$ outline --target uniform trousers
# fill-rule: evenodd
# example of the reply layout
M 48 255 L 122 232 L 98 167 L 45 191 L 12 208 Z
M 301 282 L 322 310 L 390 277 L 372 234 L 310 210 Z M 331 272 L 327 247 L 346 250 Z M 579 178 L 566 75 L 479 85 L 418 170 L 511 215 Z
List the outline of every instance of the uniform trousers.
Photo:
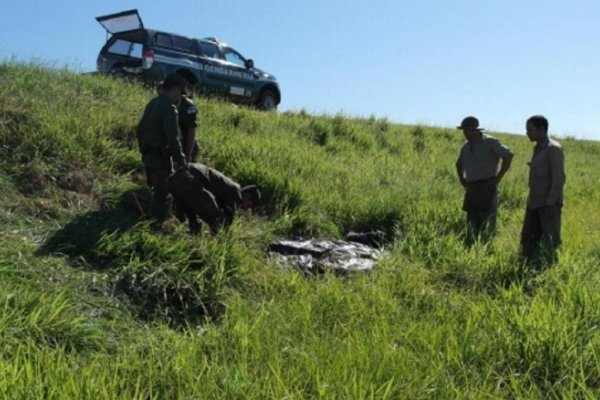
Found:
M 230 222 L 228 217 L 219 206 L 218 202 L 214 195 L 204 187 L 204 185 L 189 172 L 184 170 L 176 172 L 169 180 L 168 186 L 175 199 L 176 208 L 184 214 L 188 221 L 189 227 L 192 233 L 199 233 L 200 229 L 200 223 L 196 217 L 198 217 L 209 225 L 212 231 L 215 232 L 225 223 Z
M 522 255 L 527 259 L 533 258 L 538 251 L 543 258 L 549 256 L 552 260 L 555 256 L 555 251 L 561 243 L 561 237 L 560 233 L 561 227 L 561 222 L 562 206 L 557 205 L 553 206 L 548 206 L 532 209 L 528 207 L 526 210 L 521 235 Z
M 158 148 L 154 148 L 144 151 L 142 158 L 148 184 L 152 189 L 153 196 L 151 206 L 151 214 L 159 225 L 170 217 L 173 200 L 167 185 L 167 179 L 171 173 L 173 168 L 172 161 L 167 149 L 162 150 Z
M 467 183 L 466 188 L 463 205 L 463 210 L 466 211 L 468 224 L 474 235 L 478 235 L 482 233 L 493 234 L 496 228 L 497 204 L 497 191 L 496 178 L 485 179 Z

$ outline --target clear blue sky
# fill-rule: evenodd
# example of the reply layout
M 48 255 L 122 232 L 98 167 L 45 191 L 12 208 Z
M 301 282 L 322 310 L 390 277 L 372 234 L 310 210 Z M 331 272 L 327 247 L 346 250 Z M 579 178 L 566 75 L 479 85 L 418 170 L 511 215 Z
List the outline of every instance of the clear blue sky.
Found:
M 105 32 L 93 17 L 134 8 L 138 8 L 146 27 L 170 31 L 196 37 L 215 36 L 231 45 L 261 68 L 277 76 L 284 96 L 279 110 L 306 110 L 310 113 L 386 117 L 392 122 L 453 127 L 466 115 L 475 114 L 486 129 L 523 134 L 525 121 L 531 114 L 542 113 L 550 119 L 550 134 L 600 140 L 600 0 L 445 0 L 326 0 L 287 1 L 283 0 L 230 0 L 130 1 L 20 0 L 3 4 L 0 28 L 0 59 L 34 60 L 83 71 L 94 70 L 97 53 L 105 40 Z

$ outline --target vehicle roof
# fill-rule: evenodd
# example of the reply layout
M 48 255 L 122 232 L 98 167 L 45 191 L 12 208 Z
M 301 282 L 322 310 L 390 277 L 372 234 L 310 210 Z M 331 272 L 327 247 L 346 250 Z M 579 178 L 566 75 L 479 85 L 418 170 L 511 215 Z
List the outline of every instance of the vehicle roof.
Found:
M 96 17 L 96 19 L 105 30 L 112 36 L 130 35 L 130 34 L 138 32 L 144 32 L 152 36 L 157 33 L 177 36 L 186 38 L 190 40 L 196 40 L 200 42 L 207 42 L 223 46 L 227 46 L 227 44 L 220 41 L 215 37 L 196 38 L 177 33 L 160 30 L 150 29 L 146 28 L 144 25 L 137 9 L 132 9 L 130 10 L 122 11 L 120 12 Z M 121 30 L 115 30 L 120 26 L 121 26 Z
M 195 40 L 201 42 L 210 43 L 222 46 L 229 47 L 227 43 L 219 41 L 217 38 L 213 37 L 197 38 L 178 33 L 146 28 L 138 29 L 127 31 L 122 31 L 114 34 L 111 36 L 116 36 L 127 35 L 136 32 L 144 31 L 150 35 L 161 34 L 173 35 L 186 38 L 191 40 Z

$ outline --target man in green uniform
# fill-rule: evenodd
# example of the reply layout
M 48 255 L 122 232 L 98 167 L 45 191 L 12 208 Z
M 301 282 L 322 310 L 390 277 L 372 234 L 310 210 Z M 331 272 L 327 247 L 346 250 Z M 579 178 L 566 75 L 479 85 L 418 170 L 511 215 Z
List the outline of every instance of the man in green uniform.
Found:
M 522 254 L 526 261 L 544 261 L 553 262 L 556 257 L 556 250 L 561 242 L 561 217 L 563 202 L 563 190 L 565 182 L 564 161 L 564 154 L 561 145 L 548 137 L 548 121 L 544 116 L 536 115 L 529 118 L 526 123 L 526 133 L 530 141 L 536 142 L 531 160 L 529 164 L 529 193 L 521 236 Z
M 155 229 L 159 228 L 166 219 L 170 216 L 172 204 L 172 197 L 169 192 L 166 180 L 173 170 L 173 163 L 177 169 L 186 165 L 179 138 L 178 113 L 175 105 L 180 99 L 185 82 L 174 73 L 167 77 L 163 83 L 162 93 L 147 104 L 137 128 L 138 141 L 148 184 L 152 187 L 153 193 L 151 212 L 156 221 L 153 225 Z
M 197 116 L 197 110 L 191 98 L 184 94 L 181 99 L 178 105 L 179 121 L 179 125 L 182 136 L 182 143 L 186 159 L 188 163 L 194 163 L 198 161 L 199 147 L 196 138 Z
M 457 128 L 463 131 L 466 141 L 460 151 L 456 164 L 456 170 L 460 183 L 466 189 L 463 204 L 463 209 L 467 214 L 467 220 L 470 232 L 469 241 L 483 234 L 488 237 L 494 234 L 495 230 L 497 210 L 497 185 L 510 167 L 513 155 L 509 148 L 496 139 L 481 132 L 485 129 L 479 128 L 479 121 L 474 116 L 467 116 Z
M 180 100 L 177 104 L 178 116 L 178 121 L 181 134 L 181 142 L 186 160 L 189 163 L 198 162 L 199 146 L 196 140 L 197 114 L 197 109 L 191 97 L 187 95 L 185 89 L 182 93 Z M 160 82 L 157 87 L 157 93 L 160 95 L 162 91 L 163 82 Z
M 176 208 L 182 212 L 187 219 L 191 233 L 196 234 L 200 232 L 200 222 L 198 217 L 209 225 L 214 234 L 222 227 L 227 227 L 231 224 L 236 208 L 248 213 L 260 202 L 260 193 L 256 186 L 252 185 L 241 188 L 239 184 L 215 169 L 202 164 L 196 163 L 175 172 L 168 180 L 168 186 L 175 200 Z M 179 218 L 183 223 L 183 218 Z

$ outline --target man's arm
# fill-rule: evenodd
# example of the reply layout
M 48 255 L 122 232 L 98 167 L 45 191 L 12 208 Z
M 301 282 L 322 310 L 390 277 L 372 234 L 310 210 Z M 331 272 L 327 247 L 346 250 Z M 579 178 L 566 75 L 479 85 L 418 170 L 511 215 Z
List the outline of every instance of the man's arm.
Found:
M 501 159 L 501 166 L 496 176 L 496 183 L 499 183 L 503 177 L 510 167 L 514 156 L 512 152 L 507 146 L 502 144 L 499 140 L 495 140 L 494 146 L 492 148 L 493 153 Z
M 136 136 L 138 144 L 138 148 L 142 151 L 142 138 L 144 134 L 145 125 L 145 121 L 147 117 L 148 107 L 148 105 L 145 106 L 144 112 L 136 128 Z
M 185 156 L 188 163 L 191 162 L 195 146 L 196 140 L 197 114 L 198 112 L 196 107 L 193 102 L 189 97 L 183 96 L 181 100 L 181 104 L 179 108 L 179 112 L 180 128 L 182 129 L 183 139 L 183 143 L 182 143 Z
M 496 182 L 499 183 L 505 174 L 509 169 L 511 165 L 513 156 L 512 154 L 501 157 L 501 166 L 500 170 L 499 170 L 496 178 L 497 178 Z
M 171 156 L 177 169 L 186 165 L 185 158 L 183 154 L 181 144 L 179 138 L 178 115 L 176 107 L 174 105 L 170 105 L 163 115 L 163 125 L 166 137 L 167 144 L 170 150 Z
M 564 162 L 564 154 L 562 148 L 553 146 L 548 147 L 549 166 L 551 178 L 551 183 L 546 202 L 547 207 L 556 205 L 562 192 L 565 181 Z
M 184 145 L 186 161 L 189 163 L 192 162 L 192 156 L 194 148 L 196 133 L 195 127 L 190 127 L 186 129 L 188 130 L 184 136 L 186 140 L 185 141 Z
M 457 175 L 462 186 L 466 186 L 467 182 L 464 176 L 464 171 L 462 157 L 462 153 L 458 158 L 455 165 L 456 165 L 456 169 Z

